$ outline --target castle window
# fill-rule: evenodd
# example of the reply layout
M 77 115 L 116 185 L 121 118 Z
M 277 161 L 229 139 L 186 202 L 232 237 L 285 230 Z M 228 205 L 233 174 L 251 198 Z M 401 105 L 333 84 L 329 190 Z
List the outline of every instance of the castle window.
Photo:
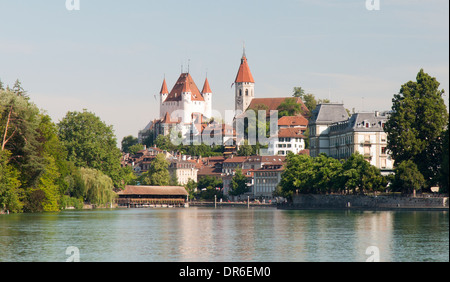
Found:
M 246 89 L 245 92 L 246 92 L 246 96 L 248 96 L 248 89 Z
M 239 96 L 242 96 L 242 89 L 239 89 Z

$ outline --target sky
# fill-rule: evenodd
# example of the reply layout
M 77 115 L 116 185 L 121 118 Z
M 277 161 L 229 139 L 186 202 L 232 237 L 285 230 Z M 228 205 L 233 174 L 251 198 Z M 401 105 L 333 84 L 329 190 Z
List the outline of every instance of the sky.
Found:
M 237 73 L 244 46 L 249 65 L 255 81 L 255 97 L 290 97 L 294 87 L 300 87 L 319 98 L 327 98 L 357 112 L 391 110 L 393 96 L 404 83 L 414 79 L 421 68 L 439 81 L 445 92 L 444 99 L 448 110 L 449 74 L 449 0 L 371 0 L 369 8 L 378 5 L 378 9 L 367 9 L 366 0 L 225 0 L 166 0 L 162 1 L 144 0 L 113 1 L 101 0 L 79 0 L 79 10 L 67 10 L 65 0 L 0 0 L 0 80 L 12 86 L 18 78 L 34 103 L 49 114 L 56 124 L 70 111 L 81 111 L 85 109 L 96 114 L 108 125 L 112 125 L 119 145 L 123 137 L 129 135 L 135 136 L 152 120 L 159 117 L 159 93 L 164 77 L 170 91 L 182 71 L 188 70 L 200 90 L 207 75 L 213 94 L 212 109 L 221 113 L 234 109 L 234 90 L 231 86 Z

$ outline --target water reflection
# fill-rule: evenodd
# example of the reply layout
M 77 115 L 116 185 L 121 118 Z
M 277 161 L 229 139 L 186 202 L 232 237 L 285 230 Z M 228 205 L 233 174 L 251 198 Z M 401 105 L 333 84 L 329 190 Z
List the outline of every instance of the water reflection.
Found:
M 80 249 L 80 261 L 285 261 L 365 261 L 368 257 L 365 250 L 371 246 L 378 247 L 381 261 L 449 261 L 449 251 L 448 212 L 403 212 L 323 211 L 285 211 L 273 209 L 245 208 L 191 208 L 187 209 L 137 209 L 82 211 L 70 211 L 58 213 L 7 215 L 0 215 L 0 261 L 66 261 L 65 249 L 73 245 Z

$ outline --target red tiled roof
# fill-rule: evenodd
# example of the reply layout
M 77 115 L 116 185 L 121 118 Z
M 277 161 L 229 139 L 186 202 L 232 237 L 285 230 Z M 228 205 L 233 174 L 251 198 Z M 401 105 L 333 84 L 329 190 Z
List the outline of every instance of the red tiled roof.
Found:
M 301 128 L 281 128 L 278 133 L 278 137 L 286 137 L 301 138 L 305 138 L 305 136 L 301 134 Z
M 212 92 L 209 85 L 208 79 L 206 77 L 203 88 L 201 92 L 202 93 L 212 93 Z
M 191 100 L 194 101 L 204 101 L 204 99 L 197 87 L 190 74 L 188 73 L 182 73 L 169 94 L 165 101 L 180 101 L 182 100 L 181 93 L 184 92 L 191 92 Z
M 278 125 L 281 126 L 307 126 L 308 124 L 308 120 L 302 116 L 282 116 L 278 121 Z
M 167 94 L 169 93 L 168 90 L 166 83 L 166 81 L 164 78 L 163 83 L 161 89 L 160 94 Z
M 247 57 L 246 59 L 245 54 L 241 59 L 241 64 L 238 71 L 235 81 L 235 83 L 245 82 L 249 82 L 254 83 L 254 80 L 247 62 Z
M 116 194 L 121 195 L 188 195 L 188 194 L 185 188 L 181 186 L 135 186 L 127 185 L 124 190 L 121 191 Z

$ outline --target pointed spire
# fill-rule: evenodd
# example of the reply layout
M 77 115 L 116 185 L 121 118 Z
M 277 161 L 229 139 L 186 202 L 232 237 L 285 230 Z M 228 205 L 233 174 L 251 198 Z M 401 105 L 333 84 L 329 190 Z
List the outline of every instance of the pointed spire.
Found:
M 204 93 L 212 93 L 212 91 L 211 91 L 207 77 L 206 78 L 204 83 L 203 90 L 201 91 L 202 95 Z
M 246 82 L 254 83 L 254 80 L 247 62 L 247 59 L 245 55 L 245 46 L 244 48 L 244 53 L 241 59 L 241 64 L 238 71 L 235 81 L 235 83 Z
M 169 93 L 168 90 L 166 83 L 166 82 L 165 78 L 164 78 L 160 93 L 161 94 L 167 94 Z

